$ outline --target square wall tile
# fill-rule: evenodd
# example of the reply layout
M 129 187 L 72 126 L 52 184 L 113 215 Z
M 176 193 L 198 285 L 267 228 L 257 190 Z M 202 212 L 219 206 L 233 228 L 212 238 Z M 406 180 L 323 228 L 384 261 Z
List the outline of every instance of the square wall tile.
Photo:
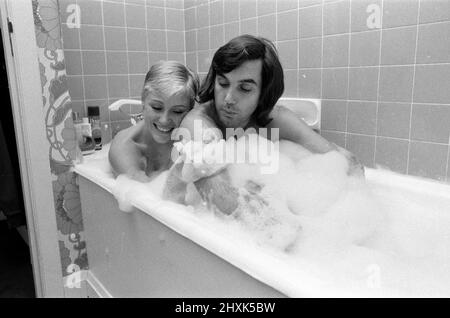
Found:
M 257 12 L 259 16 L 264 15 L 270 14 L 276 12 L 276 8 L 277 2 L 272 0 L 258 0 L 257 3 Z
M 413 25 L 417 24 L 418 10 L 419 4 L 418 6 L 419 0 L 413 0 L 403 1 L 392 0 L 388 1 L 383 1 L 383 28 L 389 28 L 402 26 Z
M 105 49 L 108 50 L 121 50 L 123 51 L 127 50 L 126 37 L 126 30 L 125 28 L 113 27 L 106 27 L 104 28 L 105 38 Z
M 195 7 L 184 10 L 186 11 L 185 12 L 185 30 L 188 31 L 196 28 L 197 21 L 196 16 L 196 11 Z
M 298 74 L 298 96 L 304 98 L 321 98 L 321 69 L 299 69 Z
M 435 179 L 442 181 L 446 181 L 446 171 L 448 151 L 448 146 L 444 145 L 421 142 L 411 141 L 409 155 L 408 174 L 423 177 Z
M 450 105 L 441 105 L 413 104 L 411 126 L 411 139 L 415 140 L 449 144 L 450 128 Z
M 95 26 L 81 25 L 80 31 L 81 49 L 88 50 L 104 50 L 104 46 L 103 27 L 99 26 Z
M 212 25 L 223 24 L 224 20 L 224 0 L 219 0 L 211 3 L 209 8 L 210 12 L 209 14 L 210 18 L 210 24 Z
M 339 67 L 348 66 L 349 60 L 349 35 L 347 34 L 340 35 L 328 36 L 323 37 L 323 67 Z
M 310 39 L 300 39 L 299 42 L 299 65 L 298 63 L 299 68 L 321 68 L 322 44 L 322 38 L 312 38 Z
M 370 66 L 379 65 L 380 45 L 380 32 L 379 30 L 373 31 L 357 33 L 352 33 L 350 41 L 350 66 Z
M 130 96 L 141 96 L 144 84 L 145 79 L 145 75 L 130 75 L 129 78 Z
M 111 75 L 113 76 L 108 76 L 108 82 L 109 98 L 128 98 L 130 93 L 129 90 L 128 76 L 126 75 Z
M 62 34 L 62 38 L 63 48 L 66 49 L 80 49 L 80 42 L 79 29 L 77 28 L 69 28 L 66 23 L 65 25 L 64 22 L 61 26 Z
M 361 135 L 347 134 L 346 149 L 355 155 L 362 164 L 367 167 L 374 167 L 375 138 L 375 136 L 365 136 Z
M 450 21 L 450 2 L 445 0 L 420 0 L 420 12 L 419 23 L 426 23 L 444 21 Z
M 419 103 L 435 103 L 450 104 L 450 64 L 444 64 L 442 65 L 416 65 L 414 89 L 414 102 Z
M 106 76 L 102 76 L 98 75 L 99 76 L 87 76 L 84 78 L 85 96 L 86 99 L 106 99 L 107 97 L 107 81 Z
M 85 75 L 104 74 L 106 74 L 106 62 L 105 55 L 104 51 L 83 51 L 82 54 L 83 67 L 83 71 Z
M 241 20 L 240 23 L 240 34 L 244 34 L 257 35 L 257 19 L 255 18 L 250 18 L 252 19 Z
M 239 22 L 233 22 L 224 25 L 225 29 L 225 41 L 223 42 L 226 42 L 239 35 L 239 26 L 240 28 Z
M 379 90 L 379 100 L 382 101 L 410 102 L 411 102 L 412 98 L 413 79 L 414 71 L 414 66 L 388 66 L 386 67 L 381 67 L 380 71 Z
M 70 102 L 71 106 L 72 112 L 76 112 L 79 114 L 80 118 L 86 117 L 86 113 L 84 101 L 72 101 Z
M 125 7 L 123 4 L 107 2 L 103 2 L 103 9 L 104 25 L 107 26 L 125 26 Z
M 323 100 L 322 103 L 321 126 L 321 129 L 328 130 L 346 132 L 347 120 L 347 101 L 329 100 Z M 345 147 L 345 140 L 344 145 Z
M 239 9 L 240 19 L 244 19 L 256 17 L 257 5 L 257 1 L 255 0 L 247 0 L 243 1 L 240 1 L 239 4 Z
M 82 75 L 81 51 L 65 51 L 64 54 L 64 60 L 66 68 L 66 74 L 69 75 Z
M 167 8 L 182 9 L 184 9 L 184 1 L 182 0 L 166 0 L 166 4 L 165 2 Z
M 409 139 L 410 124 L 411 104 L 407 103 L 386 103 L 380 102 L 378 106 L 377 121 L 377 135 L 380 136 L 400 138 Z
M 377 93 L 378 71 L 378 67 L 363 67 L 359 68 L 349 68 L 349 99 L 356 100 L 360 100 L 373 101 L 377 100 Z
M 72 101 L 77 101 L 84 100 L 83 84 L 83 80 L 82 76 L 67 76 L 67 82 L 69 93 L 70 96 Z
M 148 50 L 154 52 L 156 51 L 165 52 L 167 51 L 166 32 L 165 31 L 157 30 L 148 30 L 147 37 L 148 35 Z
M 298 26 L 299 32 L 299 38 L 303 38 L 314 37 L 322 36 L 322 6 L 316 6 L 312 7 L 303 8 L 299 10 Z
M 147 17 L 146 15 L 147 27 L 148 29 L 157 30 L 162 30 L 166 29 L 165 13 L 165 9 L 164 8 L 154 7 L 146 7 L 146 11 Z
M 107 70 L 108 74 L 127 74 L 129 73 L 128 68 L 128 57 L 127 52 L 106 52 L 106 54 Z
M 372 25 L 373 17 L 376 17 L 376 12 L 380 12 L 380 26 L 381 24 L 381 9 L 382 7 L 381 0 L 360 0 L 354 1 L 351 1 L 351 31 L 354 32 L 363 31 L 367 31 L 373 29 Z M 369 25 L 368 21 L 372 22 Z
M 297 97 L 298 91 L 297 93 L 298 85 L 298 74 L 297 70 L 285 70 L 284 73 L 284 91 L 283 96 L 286 97 Z
M 416 26 L 408 27 L 392 29 L 386 29 L 382 31 L 381 58 L 381 64 L 385 65 L 389 64 L 391 65 L 414 64 L 415 53 L 416 43 Z
M 128 50 L 131 51 L 147 51 L 147 30 L 143 29 L 133 29 L 127 28 L 127 42 Z
M 126 18 L 126 23 L 127 27 L 144 28 L 146 28 L 146 20 L 145 13 L 146 15 L 145 8 L 143 7 L 138 5 L 134 5 L 126 4 L 125 8 Z
M 85 0 L 77 0 L 77 5 L 79 5 L 81 14 L 80 13 L 81 20 L 81 24 L 90 24 L 101 25 L 103 24 L 102 11 L 102 4 L 101 2 Z
M 380 137 L 377 137 L 376 142 L 375 165 L 383 168 L 388 169 L 395 172 L 405 174 L 407 171 L 407 164 L 408 156 L 409 140 L 403 140 Z
M 347 68 L 332 68 L 328 69 L 323 69 L 322 78 L 322 98 L 327 99 L 347 99 L 348 95 L 348 79 L 349 73 Z
M 224 26 L 222 25 L 215 25 L 217 26 L 212 26 L 210 30 L 210 46 L 211 48 L 216 50 L 217 49 L 225 43 L 224 40 Z
M 445 23 L 441 23 L 428 25 L 419 25 L 418 41 L 417 48 L 417 63 L 439 63 L 450 62 L 450 21 Z
M 147 6 L 160 7 L 165 7 L 166 5 L 165 0 L 146 0 L 146 4 Z
M 283 69 L 297 69 L 298 53 L 298 44 L 297 40 L 293 40 L 295 41 L 290 41 L 278 42 L 278 48 L 279 56 Z
M 376 135 L 377 102 L 362 102 L 348 101 L 347 122 L 347 132 L 351 133 L 355 133 L 369 135 Z
M 197 28 L 202 28 L 210 26 L 209 5 L 208 3 L 197 6 L 196 8 L 197 24 Z
M 263 16 L 258 18 L 258 31 L 259 35 L 272 41 L 276 41 L 276 15 L 266 15 L 268 16 Z
M 338 132 L 332 131 L 328 131 L 322 130 L 321 133 L 322 137 L 323 137 L 330 142 L 331 142 L 343 148 L 345 148 L 345 133 Z
M 168 30 L 179 31 L 184 31 L 185 26 L 184 19 L 184 12 L 183 10 L 173 9 L 166 9 L 166 26 Z
M 197 32 L 196 30 L 193 30 L 185 32 L 185 42 L 186 52 L 195 52 L 197 49 Z
M 171 52 L 183 52 L 183 54 L 185 50 L 184 43 L 184 32 L 174 31 L 167 31 L 167 38 L 168 44 L 167 42 L 168 51 Z
M 339 34 L 344 33 L 348 33 L 350 29 L 349 27 L 350 19 L 350 1 L 346 0 L 342 1 L 329 3 L 324 3 L 323 8 L 324 12 L 323 13 L 323 29 L 324 35 Z
M 210 29 L 208 28 L 205 28 L 197 30 L 197 50 L 208 50 L 210 46 L 209 42 L 210 36 L 209 37 Z
M 224 23 L 229 22 L 238 21 L 239 19 L 239 0 L 226 0 L 224 3 Z M 202 17 L 199 15 L 197 15 L 197 17 Z
M 289 12 L 284 12 L 277 14 L 277 19 L 278 23 L 277 28 L 277 40 L 279 41 L 297 39 L 298 37 L 298 11 L 287 11 Z
M 148 61 L 148 56 L 146 52 L 129 52 L 128 54 L 129 66 L 129 73 L 132 74 L 145 74 L 149 68 Z

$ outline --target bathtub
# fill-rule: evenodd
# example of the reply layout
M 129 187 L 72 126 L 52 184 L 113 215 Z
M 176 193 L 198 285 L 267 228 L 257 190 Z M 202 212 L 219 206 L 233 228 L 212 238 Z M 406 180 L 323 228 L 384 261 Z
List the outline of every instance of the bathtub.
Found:
M 131 213 L 122 212 L 112 192 L 116 181 L 105 164 L 106 150 L 91 156 L 86 156 L 83 164 L 76 165 L 74 169 L 78 176 L 89 264 L 89 270 L 84 276 L 97 295 L 105 297 L 400 297 L 417 295 L 396 290 L 378 288 L 376 282 L 378 265 L 370 262 L 363 266 L 360 275 L 367 283 L 362 285 L 346 284 L 335 285 L 300 263 L 294 266 L 281 254 L 268 253 L 245 241 L 237 241 L 218 230 L 210 227 L 200 219 L 196 218 L 188 207 L 159 199 L 144 187 L 128 198 L 134 209 Z M 401 197 L 407 201 L 419 197 L 421 202 L 438 202 L 440 208 L 447 206 L 450 219 L 450 185 L 376 169 L 366 169 L 366 181 L 388 201 Z M 415 255 L 416 259 L 425 259 L 430 251 L 428 245 L 418 247 L 420 253 Z M 450 296 L 450 287 L 442 289 L 427 291 L 425 296 L 436 294 Z M 443 248 L 442 242 L 450 242 L 450 237 L 439 237 L 438 245 Z M 435 244 L 437 239 L 433 236 L 426 244 Z M 403 233 L 405 237 L 414 236 L 414 233 Z M 398 222 L 408 217 L 400 214 Z M 427 220 L 424 224 L 435 224 Z M 428 225 L 427 231 L 434 231 Z M 413 220 L 420 225 L 420 220 Z

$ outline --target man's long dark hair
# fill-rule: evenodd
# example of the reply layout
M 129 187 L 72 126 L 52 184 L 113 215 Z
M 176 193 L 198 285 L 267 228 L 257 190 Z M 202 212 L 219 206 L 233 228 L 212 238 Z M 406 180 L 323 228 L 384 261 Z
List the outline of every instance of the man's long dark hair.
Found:
M 216 76 L 228 73 L 239 67 L 245 62 L 261 59 L 262 63 L 262 67 L 261 76 L 262 82 L 258 104 L 252 116 L 257 125 L 264 127 L 272 120 L 268 116 L 283 93 L 284 89 L 284 83 L 283 70 L 275 47 L 272 42 L 264 38 L 247 35 L 242 35 L 234 38 L 217 50 L 214 55 L 211 66 L 205 79 L 201 86 L 199 96 L 199 103 L 205 103 L 214 100 L 214 88 Z

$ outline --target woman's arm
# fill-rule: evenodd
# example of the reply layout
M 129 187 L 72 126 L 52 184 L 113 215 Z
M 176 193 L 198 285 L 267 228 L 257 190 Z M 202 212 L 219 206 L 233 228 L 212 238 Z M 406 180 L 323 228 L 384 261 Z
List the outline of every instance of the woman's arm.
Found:
M 146 176 L 145 171 L 147 162 L 145 157 L 146 145 L 135 142 L 136 138 L 142 130 L 144 122 L 140 122 L 138 125 L 127 128 L 117 133 L 111 143 L 109 154 L 109 161 L 113 170 L 116 175 L 122 174 L 126 174 L 130 177 L 139 181 L 147 181 L 150 179 Z

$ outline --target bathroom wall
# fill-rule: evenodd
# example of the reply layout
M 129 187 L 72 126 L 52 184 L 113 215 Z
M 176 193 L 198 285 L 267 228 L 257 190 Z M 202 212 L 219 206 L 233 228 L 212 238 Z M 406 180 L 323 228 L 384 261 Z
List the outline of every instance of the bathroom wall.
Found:
M 246 33 L 264 36 L 276 43 L 285 72 L 286 96 L 293 96 L 323 99 L 322 136 L 352 151 L 369 167 L 379 165 L 398 172 L 450 181 L 449 153 L 450 105 L 450 1 L 446 0 L 274 0 L 192 0 L 185 2 L 186 63 L 203 75 L 207 72 L 212 55 L 217 48 L 235 35 Z
M 108 142 L 117 131 L 130 126 L 130 118 L 122 112 L 109 112 L 108 105 L 121 98 L 131 98 L 140 99 L 141 91 L 146 73 L 151 65 L 157 61 L 169 59 L 185 62 L 184 31 L 184 13 L 182 1 L 147 0 L 59 0 L 62 23 L 64 54 L 65 52 L 69 89 L 73 104 L 73 111 L 78 111 L 85 117 L 87 106 L 100 106 L 103 125 L 103 143 Z M 75 5 L 79 7 L 80 26 L 73 27 L 76 16 Z M 127 112 L 139 112 L 139 109 L 126 109 Z

